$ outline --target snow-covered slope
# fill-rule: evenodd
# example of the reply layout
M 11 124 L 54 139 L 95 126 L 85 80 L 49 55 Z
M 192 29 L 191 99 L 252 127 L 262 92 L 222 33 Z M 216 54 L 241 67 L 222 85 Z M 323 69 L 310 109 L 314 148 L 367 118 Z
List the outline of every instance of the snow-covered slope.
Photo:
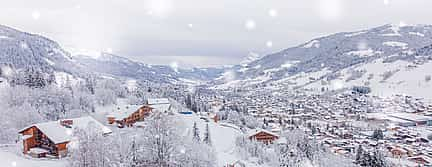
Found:
M 385 63 L 384 59 L 379 59 L 375 61 L 344 69 L 340 71 L 338 77 L 324 84 L 325 79 L 313 82 L 305 86 L 305 88 L 318 92 L 324 88 L 326 90 L 334 90 L 340 88 L 350 88 L 354 86 L 366 86 L 370 87 L 373 95 L 390 96 L 394 94 L 403 94 L 412 95 L 416 97 L 420 97 L 432 99 L 430 92 L 432 89 L 432 82 L 430 78 L 432 74 L 432 62 L 430 61 L 423 64 L 416 64 L 412 62 L 401 60 L 389 63 Z
M 8 65 L 13 67 L 17 69 L 28 68 L 34 68 L 42 71 L 47 73 L 51 73 L 54 71 L 62 71 L 70 73 L 76 72 L 77 69 L 73 60 L 68 53 L 63 50 L 58 43 L 44 37 L 19 31 L 5 26 L 0 26 L 0 65 Z
M 402 93 L 425 96 L 427 91 L 431 89 L 427 76 L 432 74 L 430 61 L 432 53 L 432 26 L 426 25 L 401 26 L 397 25 L 385 25 L 377 28 L 355 32 L 339 33 L 320 38 L 314 39 L 304 44 L 275 53 L 249 63 L 237 66 L 231 69 L 228 75 L 217 78 L 215 82 L 217 85 L 211 87 L 222 89 L 236 87 L 261 86 L 273 89 L 306 89 L 318 92 L 354 86 L 370 86 L 375 94 Z
M 102 74 L 102 76 L 112 77 L 129 78 L 140 80 L 144 80 L 159 83 L 182 83 L 187 81 L 188 84 L 211 79 L 216 77 L 222 73 L 223 69 L 215 68 L 202 68 L 180 69 L 173 69 L 172 67 L 163 65 L 149 65 L 111 54 L 103 53 L 99 56 L 95 57 L 83 55 L 76 55 L 72 56 L 67 52 L 56 42 L 39 35 L 31 34 L 8 27 L 0 25 L 0 68 L 3 69 L 6 67 L 11 69 L 22 70 L 30 69 L 39 71 L 48 76 L 51 75 L 56 76 L 57 83 L 61 83 L 65 75 L 70 79 L 78 79 L 90 73 Z
M 304 44 L 284 50 L 280 52 L 268 55 L 262 58 L 249 63 L 244 68 L 236 67 L 236 72 L 239 79 L 249 79 L 264 75 L 270 75 L 273 80 L 281 79 L 291 75 L 303 72 L 314 72 L 326 68 L 330 70 L 339 70 L 353 65 L 370 61 L 383 57 L 388 57 L 392 55 L 411 48 L 420 48 L 432 43 L 432 26 L 421 25 L 409 26 L 386 25 L 368 30 L 355 32 L 339 33 L 320 38 L 314 39 Z
M 212 121 L 206 122 L 197 115 L 193 114 L 194 115 L 179 115 L 179 118 L 183 120 L 186 123 L 188 123 L 186 128 L 187 135 L 192 136 L 193 123 L 197 123 L 197 128 L 201 129 L 201 133 L 204 133 L 205 128 L 207 124 L 208 124 L 211 135 L 211 140 L 214 147 L 217 160 L 217 166 L 225 166 L 228 164 L 232 164 L 236 162 L 236 161 L 241 159 L 237 155 L 234 148 L 235 146 L 235 141 L 238 136 L 242 135 L 242 132 L 238 129 L 230 127 L 224 126 L 220 123 L 216 123 Z M 205 134 L 199 134 L 203 136 Z

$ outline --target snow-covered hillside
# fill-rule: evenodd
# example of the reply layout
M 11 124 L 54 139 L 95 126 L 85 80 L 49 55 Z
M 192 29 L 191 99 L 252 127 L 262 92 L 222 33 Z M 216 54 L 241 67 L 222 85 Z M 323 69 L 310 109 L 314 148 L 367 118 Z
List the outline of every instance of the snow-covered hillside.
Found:
M 138 80 L 143 80 L 158 83 L 183 84 L 185 81 L 189 84 L 202 81 L 210 80 L 217 77 L 223 72 L 223 68 L 194 68 L 186 69 L 176 68 L 166 65 L 150 65 L 135 61 L 122 57 L 106 53 L 100 53 L 100 56 L 88 55 L 72 55 L 64 50 L 59 44 L 54 41 L 39 35 L 31 34 L 8 27 L 0 25 L 0 67 L 3 71 L 4 67 L 12 68 L 18 70 L 26 70 L 30 69 L 40 72 L 45 75 L 54 75 L 58 83 L 62 84 L 65 80 L 64 76 L 69 75 L 68 79 L 77 80 L 89 74 L 96 74 L 100 76 L 124 78 L 130 78 Z
M 426 25 L 386 25 L 376 28 L 355 32 L 339 33 L 320 38 L 314 39 L 304 44 L 275 53 L 231 69 L 228 74 L 216 79 L 214 89 L 240 88 L 260 86 L 277 90 L 298 89 L 312 90 L 314 92 L 322 92 L 355 86 L 370 86 L 374 94 L 381 95 L 387 95 L 397 93 L 403 93 L 422 97 L 431 98 L 426 92 L 431 89 L 429 79 L 432 74 L 429 61 L 432 60 L 432 51 L 431 47 L 432 41 L 432 26 Z
M 40 70 L 44 72 L 50 73 L 54 71 L 64 71 L 70 73 L 76 72 L 77 69 L 73 60 L 68 53 L 61 48 L 59 44 L 51 40 L 41 36 L 27 33 L 16 30 L 9 27 L 3 26 L 0 25 L 0 65 L 4 66 L 5 65 L 11 66 L 17 69 L 26 68 L 35 68 Z
M 432 90 L 432 83 L 429 78 L 432 74 L 432 62 L 428 62 L 424 64 L 420 65 L 411 62 L 400 60 L 390 63 L 384 63 L 382 58 L 375 61 L 344 69 L 339 72 L 339 76 L 325 85 L 325 79 L 316 81 L 304 87 L 304 88 L 319 92 L 323 88 L 327 90 L 334 90 L 340 88 L 350 88 L 354 86 L 369 86 L 372 90 L 372 94 L 382 96 L 390 96 L 396 94 L 404 94 L 431 99 L 432 99 L 432 95 L 426 90 Z

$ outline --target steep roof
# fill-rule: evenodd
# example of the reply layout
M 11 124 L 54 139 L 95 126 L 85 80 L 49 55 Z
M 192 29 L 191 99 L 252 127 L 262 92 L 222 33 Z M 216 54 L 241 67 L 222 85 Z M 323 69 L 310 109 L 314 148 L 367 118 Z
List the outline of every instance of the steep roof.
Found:
M 150 98 L 147 100 L 147 104 L 151 107 L 155 109 L 155 110 L 160 112 L 164 112 L 169 110 L 171 105 L 169 99 L 167 98 Z
M 68 142 L 72 139 L 73 131 L 78 128 L 86 130 L 88 126 L 90 123 L 94 123 L 101 130 L 103 134 L 107 134 L 112 133 L 111 129 L 110 129 L 99 122 L 93 118 L 89 116 L 85 116 L 87 117 L 83 117 L 71 119 L 66 119 L 68 120 L 72 120 L 73 124 L 68 128 L 60 124 L 60 121 L 54 121 L 42 123 L 34 124 L 27 127 L 21 130 L 20 133 L 32 127 L 36 127 L 37 128 L 49 138 L 54 144 L 58 144 Z
M 279 137 L 279 135 L 270 131 L 263 129 L 251 129 L 253 130 L 249 130 L 248 133 L 248 137 L 251 137 L 261 132 L 263 132 L 269 134 L 273 136 Z
M 162 112 L 168 111 L 170 108 L 171 104 L 167 103 L 169 104 L 159 104 L 149 105 L 149 106 L 157 111 Z
M 150 98 L 147 100 L 147 104 L 149 105 L 164 104 L 170 104 L 169 100 L 167 99 L 169 98 Z
M 128 117 L 135 112 L 139 110 L 142 106 L 138 105 L 122 105 L 124 106 L 120 106 L 113 111 L 107 116 L 109 117 L 113 117 L 117 119 L 123 119 Z

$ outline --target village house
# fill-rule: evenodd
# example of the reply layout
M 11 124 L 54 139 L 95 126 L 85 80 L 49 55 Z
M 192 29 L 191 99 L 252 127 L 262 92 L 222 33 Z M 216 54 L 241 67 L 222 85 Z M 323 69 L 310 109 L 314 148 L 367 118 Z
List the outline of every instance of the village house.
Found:
M 118 127 L 122 128 L 126 126 L 126 127 L 130 127 L 134 125 L 135 123 L 139 121 L 143 121 L 145 117 L 149 116 L 153 109 L 153 108 L 146 105 L 142 106 L 134 105 L 127 105 L 125 106 L 119 107 L 118 106 L 117 111 L 114 111 L 108 115 L 107 114 L 108 124 L 112 124 L 116 123 Z
M 232 164 L 227 165 L 226 167 L 246 167 L 246 166 L 243 162 L 239 161 L 237 161 Z
M 396 147 L 395 148 L 391 148 L 390 151 L 393 157 L 396 158 L 400 158 L 406 155 L 407 153 L 407 151 L 402 148 Z
M 142 106 L 138 105 L 129 105 L 121 106 L 117 107 L 117 110 L 112 112 L 108 115 L 107 114 L 108 123 L 111 124 L 117 124 L 117 126 L 121 128 L 126 127 L 132 127 L 138 122 L 144 121 L 145 118 L 149 116 L 151 112 L 161 112 L 165 113 L 171 111 L 171 104 L 167 98 L 157 98 L 155 99 L 148 99 L 145 105 Z
M 18 132 L 22 135 L 23 145 L 23 153 L 31 156 L 36 158 L 45 157 L 53 157 L 58 158 L 65 157 L 68 152 L 68 145 L 71 141 L 75 129 L 87 129 L 89 124 L 93 124 L 101 130 L 102 135 L 106 135 L 112 133 L 112 131 L 88 115 L 87 117 L 76 118 L 72 119 L 67 119 L 42 123 L 34 124 L 27 127 Z
M 261 130 L 256 129 L 255 130 L 251 130 L 248 134 L 248 138 L 251 140 L 254 140 L 262 142 L 267 144 L 272 143 L 277 140 L 279 139 L 279 135 L 276 134 L 272 132 L 266 130 L 260 129 Z
M 432 161 L 432 159 L 429 157 L 424 155 L 420 155 L 418 156 L 410 157 L 407 159 L 418 164 L 421 164 L 418 166 L 422 165 L 423 166 L 427 166 L 431 165 Z

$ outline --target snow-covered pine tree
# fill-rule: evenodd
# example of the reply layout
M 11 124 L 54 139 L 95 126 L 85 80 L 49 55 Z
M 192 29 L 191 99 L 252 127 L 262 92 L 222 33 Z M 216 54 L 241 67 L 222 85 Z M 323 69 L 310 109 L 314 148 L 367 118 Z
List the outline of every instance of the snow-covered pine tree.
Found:
M 382 150 L 377 149 L 376 148 L 371 156 L 371 160 L 370 162 L 372 167 L 388 167 L 390 166 L 388 162 L 385 158 L 385 157 L 381 151 Z
M 208 145 L 212 145 L 212 143 L 210 133 L 209 126 L 207 123 L 206 128 L 206 133 L 205 131 L 203 142 Z
M 362 145 L 359 145 L 357 149 L 355 160 L 357 163 L 361 162 L 364 156 L 363 157 L 364 153 L 363 154 L 364 151 L 362 147 Z
M 197 126 L 196 122 L 194 122 L 193 129 L 193 141 L 198 142 L 200 142 L 201 141 L 199 133 L 199 130 Z
M 372 135 L 372 138 L 376 140 L 382 140 L 384 137 L 383 131 L 381 129 L 378 129 L 374 130 L 374 131 Z
M 137 144 L 135 138 L 135 136 L 132 140 L 132 144 L 131 144 L 129 152 L 127 156 L 127 159 L 128 167 L 137 167 L 139 166 L 138 157 L 138 149 Z

